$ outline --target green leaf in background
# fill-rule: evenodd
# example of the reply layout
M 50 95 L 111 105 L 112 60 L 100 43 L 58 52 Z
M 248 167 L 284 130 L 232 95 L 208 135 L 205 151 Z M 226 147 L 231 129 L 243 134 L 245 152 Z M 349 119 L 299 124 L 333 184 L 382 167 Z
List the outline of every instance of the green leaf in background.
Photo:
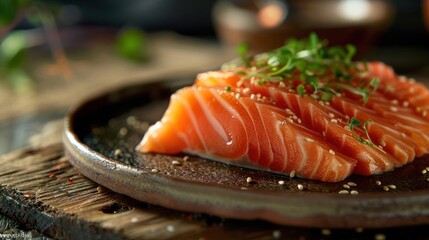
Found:
M 117 37 L 116 48 L 119 55 L 124 58 L 130 60 L 137 61 L 141 61 L 146 60 L 148 47 L 147 46 L 147 39 L 143 31 L 137 28 L 132 27 L 123 28 L 119 33 Z
M 20 9 L 30 4 L 32 0 L 0 0 L 0 26 L 5 25 L 10 23 L 14 20 L 18 13 Z
M 7 63 L 17 56 L 21 52 L 27 47 L 27 42 L 24 33 L 23 33 L 19 31 L 15 31 L 10 33 L 9 33 L 0 44 L 0 56 L 3 62 Z

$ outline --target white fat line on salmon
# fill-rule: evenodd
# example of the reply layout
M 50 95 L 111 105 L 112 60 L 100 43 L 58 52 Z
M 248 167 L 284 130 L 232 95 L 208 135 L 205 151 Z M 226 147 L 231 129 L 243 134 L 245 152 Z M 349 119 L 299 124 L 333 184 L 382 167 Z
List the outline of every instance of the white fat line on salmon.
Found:
M 297 173 L 301 173 L 301 171 L 307 163 L 308 159 L 308 157 L 306 149 L 303 145 L 307 144 L 309 138 L 300 136 L 298 137 L 297 138 L 297 143 L 302 155 L 302 157 L 300 160 L 296 160 L 301 163 L 300 164 L 298 168 L 296 168 Z M 312 148 L 316 146 L 314 146 L 309 146 L 309 148 Z M 309 142 L 309 144 L 312 144 L 312 142 Z
M 181 103 L 184 107 L 189 116 L 190 116 L 191 122 L 193 126 L 196 131 L 198 137 L 203 145 L 205 151 L 208 152 L 209 152 L 204 138 L 202 135 L 201 130 L 199 127 L 196 116 L 195 117 L 194 113 L 189 105 L 188 101 L 185 100 L 179 95 L 178 94 L 176 100 Z
M 313 170 L 309 177 L 310 179 L 314 177 L 314 175 L 318 172 L 321 165 L 322 160 L 324 155 L 323 152 L 323 148 L 322 150 L 320 146 L 316 147 L 317 154 L 317 158 L 316 163 L 317 163 L 314 167 L 313 165 Z
M 223 128 L 221 123 L 214 117 L 213 113 L 209 111 L 209 108 L 208 104 L 205 103 L 199 93 L 193 88 L 194 95 L 196 96 L 197 101 L 201 108 L 203 112 L 207 119 L 214 128 L 216 131 L 225 142 L 227 142 L 231 141 L 228 137 L 228 136 L 224 128 Z
M 253 126 L 252 130 L 253 130 L 256 136 L 256 139 L 259 143 L 260 138 L 259 134 L 257 130 L 257 127 L 250 111 L 246 105 L 242 102 L 242 99 L 241 99 L 238 101 L 240 104 L 245 110 L 248 116 L 251 121 L 252 125 L 250 126 Z M 258 151 L 257 157 L 254 159 L 258 159 L 259 161 L 260 155 L 260 144 L 256 144 Z M 248 126 L 245 126 L 246 134 L 247 134 L 247 138 L 248 144 L 251 140 L 249 137 L 247 133 L 250 129 L 248 129 Z M 254 140 L 253 138 L 252 140 Z
M 219 102 L 221 106 L 240 122 L 243 127 L 244 131 L 245 129 L 246 137 L 247 141 L 249 141 L 249 138 L 246 126 L 240 114 L 223 99 L 221 95 L 216 93 L 215 89 L 210 89 L 212 96 Z M 248 152 L 249 146 L 249 144 L 247 144 L 246 148 L 246 152 Z M 242 103 L 239 101 L 240 100 L 235 98 L 236 103 Z
M 275 127 L 277 135 L 279 136 L 280 140 L 281 143 L 284 143 L 279 145 L 283 146 L 282 147 L 281 152 L 282 150 L 284 160 L 283 163 L 284 161 L 283 169 L 279 170 L 280 171 L 284 171 L 284 169 L 286 169 L 288 162 L 288 153 L 285 146 L 286 142 L 284 138 L 282 129 L 288 128 L 287 127 L 287 126 L 282 124 L 282 121 L 278 121 Z
M 266 125 L 265 124 L 264 120 L 260 111 L 260 109 L 259 105 L 255 103 L 256 108 L 258 112 L 258 115 L 261 120 L 261 122 L 263 125 L 263 131 L 265 132 L 266 136 L 270 136 L 268 134 Z M 268 148 L 270 151 L 269 157 L 270 155 L 269 164 L 266 166 L 270 166 L 273 161 L 274 154 L 272 148 L 273 147 L 271 143 L 270 139 L 269 137 L 267 138 L 269 146 Z

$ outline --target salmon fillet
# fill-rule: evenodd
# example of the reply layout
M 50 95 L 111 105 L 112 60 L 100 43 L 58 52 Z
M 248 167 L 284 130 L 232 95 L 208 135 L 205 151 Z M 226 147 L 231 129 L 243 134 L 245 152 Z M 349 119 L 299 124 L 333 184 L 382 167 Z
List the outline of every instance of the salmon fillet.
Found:
M 331 182 L 341 181 L 352 174 L 368 175 L 381 174 L 414 161 L 414 159 L 429 152 L 429 126 L 428 122 L 429 90 L 423 85 L 405 77 L 396 75 L 392 68 L 380 62 L 373 62 L 365 65 L 366 71 L 362 70 L 364 64 L 350 70 L 346 86 L 340 81 L 329 82 L 324 78 L 308 78 L 303 86 L 302 71 L 295 71 L 288 75 L 287 81 L 276 79 L 261 83 L 261 77 L 243 77 L 242 71 L 252 71 L 243 66 L 231 69 L 207 72 L 198 75 L 194 85 L 181 89 L 171 96 L 170 104 L 161 120 L 151 126 L 136 149 L 143 153 L 177 154 L 183 152 L 235 165 L 298 176 L 303 178 Z M 342 78 L 338 73 L 326 71 L 327 79 Z M 365 84 L 372 88 L 365 88 L 360 92 L 353 89 Z M 321 90 L 315 85 L 315 80 L 318 85 L 328 86 Z M 324 99 L 326 92 L 330 97 Z M 331 86 L 336 89 L 329 92 Z

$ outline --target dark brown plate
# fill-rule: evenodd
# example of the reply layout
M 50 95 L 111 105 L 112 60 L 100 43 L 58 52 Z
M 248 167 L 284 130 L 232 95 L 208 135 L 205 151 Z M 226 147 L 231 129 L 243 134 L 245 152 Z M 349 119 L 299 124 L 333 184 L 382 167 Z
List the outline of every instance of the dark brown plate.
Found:
M 363 227 L 367 228 L 403 226 L 429 223 L 429 174 L 421 173 L 429 164 L 429 158 L 425 156 L 406 166 L 382 175 L 369 177 L 353 176 L 340 183 L 326 183 L 289 177 L 278 174 L 232 166 L 191 156 L 187 159 L 184 155 L 172 156 L 137 153 L 134 149 L 141 139 L 148 124 L 160 119 L 167 105 L 170 94 L 180 87 L 191 84 L 189 80 L 178 79 L 159 81 L 133 86 L 129 86 L 86 100 L 72 109 L 65 122 L 64 144 L 71 163 L 90 179 L 115 191 L 145 202 L 183 211 L 198 212 L 239 219 L 262 219 L 277 223 L 298 226 L 341 228 Z M 356 190 L 358 195 L 340 195 L 338 191 L 347 190 L 343 185 L 353 181 L 358 186 L 351 186 L 347 191 Z M 298 183 L 303 186 L 302 192 L 298 188 Z M 253 180 L 249 183 L 245 180 L 249 177 Z M 280 180 L 284 181 L 283 185 L 278 184 Z M 177 160 L 179 165 L 172 163 Z M 390 186 L 389 191 L 383 190 Z

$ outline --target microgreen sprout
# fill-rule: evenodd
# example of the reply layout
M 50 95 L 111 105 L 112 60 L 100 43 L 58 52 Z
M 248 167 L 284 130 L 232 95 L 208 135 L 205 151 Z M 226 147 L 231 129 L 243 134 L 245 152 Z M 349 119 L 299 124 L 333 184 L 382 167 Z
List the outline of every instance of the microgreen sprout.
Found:
M 354 117 L 350 119 L 349 127 L 353 134 L 354 134 L 354 138 L 359 142 L 366 145 L 377 148 L 378 149 L 383 152 L 385 152 L 383 149 L 372 142 L 371 138 L 370 138 L 368 130 L 367 125 L 373 121 L 370 119 L 369 119 L 362 123 L 360 120 Z M 366 139 L 361 136 L 354 130 L 357 127 L 362 127 L 363 130 L 366 136 Z

